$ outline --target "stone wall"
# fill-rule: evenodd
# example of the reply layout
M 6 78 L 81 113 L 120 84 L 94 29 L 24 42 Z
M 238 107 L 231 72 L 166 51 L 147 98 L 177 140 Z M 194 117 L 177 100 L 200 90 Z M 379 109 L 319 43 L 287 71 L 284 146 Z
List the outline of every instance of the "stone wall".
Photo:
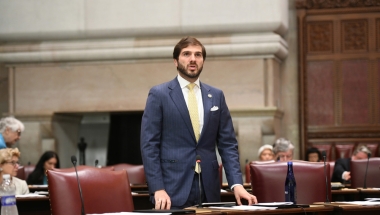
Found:
M 200 80 L 221 89 L 225 92 L 227 102 L 233 117 L 234 125 L 238 138 L 242 169 L 247 160 L 257 160 L 257 150 L 262 144 L 274 142 L 275 137 L 288 136 L 297 145 L 298 138 L 296 128 L 298 114 L 296 110 L 296 45 L 295 41 L 296 21 L 292 20 L 290 33 L 286 31 L 289 27 L 289 9 L 294 3 L 282 0 L 252 1 L 241 0 L 235 1 L 218 0 L 200 1 L 170 1 L 164 0 L 147 4 L 142 1 L 116 1 L 108 2 L 96 0 L 92 1 L 63 1 L 47 2 L 39 0 L 19 4 L 21 0 L 0 2 L 0 22 L 5 24 L 0 30 L 0 61 L 3 72 L 0 76 L 0 80 L 9 80 L 0 82 L 0 89 L 8 89 L 9 93 L 0 92 L 1 110 L 3 115 L 14 115 L 26 123 L 26 129 L 18 145 L 24 153 L 22 160 L 36 162 L 41 152 L 48 148 L 56 149 L 61 157 L 62 166 L 70 166 L 69 156 L 76 153 L 76 144 L 79 140 L 79 130 L 83 113 L 119 111 L 143 111 L 149 88 L 157 84 L 173 79 L 177 73 L 172 60 L 172 49 L 182 36 L 194 35 L 206 46 L 207 58 Z M 16 8 L 23 17 L 4 9 Z M 288 48 L 288 41 L 292 42 L 292 47 Z M 293 56 L 289 62 L 287 56 Z

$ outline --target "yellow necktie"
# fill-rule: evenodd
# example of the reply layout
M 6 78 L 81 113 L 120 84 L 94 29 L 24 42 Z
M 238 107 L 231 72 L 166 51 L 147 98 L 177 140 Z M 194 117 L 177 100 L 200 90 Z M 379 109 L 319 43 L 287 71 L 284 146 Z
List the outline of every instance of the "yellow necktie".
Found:
M 198 110 L 198 106 L 196 96 L 193 89 L 194 89 L 195 83 L 191 83 L 186 86 L 189 88 L 188 101 L 188 107 L 192 125 L 196 139 L 197 143 L 198 142 L 200 135 L 199 117 Z

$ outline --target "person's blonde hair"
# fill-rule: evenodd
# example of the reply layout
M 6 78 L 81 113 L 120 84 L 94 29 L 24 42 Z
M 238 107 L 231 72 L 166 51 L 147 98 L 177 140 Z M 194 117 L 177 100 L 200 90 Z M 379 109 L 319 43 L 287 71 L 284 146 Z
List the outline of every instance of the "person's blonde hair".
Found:
M 11 157 L 15 156 L 19 158 L 21 153 L 20 152 L 18 149 L 19 148 L 3 148 L 5 149 L 0 149 L 0 164 L 5 164 L 3 163 L 8 162 L 13 158 Z

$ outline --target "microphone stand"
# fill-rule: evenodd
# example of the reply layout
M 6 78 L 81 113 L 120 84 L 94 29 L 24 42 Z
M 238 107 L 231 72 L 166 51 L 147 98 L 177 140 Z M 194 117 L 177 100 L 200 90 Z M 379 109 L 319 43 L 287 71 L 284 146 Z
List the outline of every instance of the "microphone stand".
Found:
M 364 181 L 363 189 L 366 189 L 367 188 L 366 181 L 367 176 L 368 166 L 371 155 L 369 152 L 368 157 L 366 168 L 365 174 Z
M 78 183 L 78 187 L 80 195 L 82 205 L 81 203 L 81 215 L 85 215 L 84 203 L 83 198 L 82 192 L 80 184 L 80 182 L 76 166 L 77 160 L 75 156 L 73 155 L 71 158 L 71 160 L 75 169 L 77 179 Z
M 199 190 L 200 194 L 199 192 L 199 198 L 200 202 L 199 203 L 198 208 L 203 208 L 202 203 L 202 193 L 201 178 L 201 173 L 198 174 L 199 180 Z
M 202 203 L 202 191 L 201 174 L 201 167 L 200 162 L 201 164 L 201 159 L 200 155 L 197 155 L 196 158 L 196 162 L 195 171 L 198 175 L 199 189 L 199 203 L 198 208 L 203 208 Z
M 328 182 L 327 178 L 326 165 L 326 152 L 323 153 L 324 163 L 324 169 L 325 177 L 326 193 L 326 199 L 325 203 L 330 203 L 329 199 L 328 190 Z

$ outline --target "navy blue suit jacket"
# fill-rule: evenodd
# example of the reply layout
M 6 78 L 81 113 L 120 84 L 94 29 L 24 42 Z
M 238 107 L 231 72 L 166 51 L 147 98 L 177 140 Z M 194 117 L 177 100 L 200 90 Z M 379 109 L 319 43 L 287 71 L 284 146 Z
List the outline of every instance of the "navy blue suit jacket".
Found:
M 200 83 L 204 108 L 204 123 L 200 138 L 197 144 L 193 130 L 187 106 L 180 86 L 177 77 L 173 80 L 154 87 L 150 90 L 142 120 L 141 133 L 141 149 L 144 167 L 150 193 L 153 197 L 155 191 L 165 189 L 171 199 L 172 206 L 182 206 L 186 201 L 189 195 L 194 175 L 194 169 L 196 155 L 200 155 L 202 160 L 201 165 L 202 172 L 201 176 L 207 201 L 210 202 L 216 202 L 220 201 L 220 195 L 219 166 L 216 153 L 217 146 L 226 174 L 230 186 L 234 184 L 242 184 L 242 177 L 240 169 L 237 141 L 235 137 L 233 126 L 230 114 L 222 91 L 208 85 Z M 210 109 L 215 107 L 219 108 L 214 111 Z
M 339 182 L 344 183 L 344 181 L 342 178 L 342 176 L 343 172 L 348 171 L 350 171 L 350 166 L 351 158 L 340 158 L 335 161 L 335 162 L 333 174 L 331 181 L 334 182 Z

